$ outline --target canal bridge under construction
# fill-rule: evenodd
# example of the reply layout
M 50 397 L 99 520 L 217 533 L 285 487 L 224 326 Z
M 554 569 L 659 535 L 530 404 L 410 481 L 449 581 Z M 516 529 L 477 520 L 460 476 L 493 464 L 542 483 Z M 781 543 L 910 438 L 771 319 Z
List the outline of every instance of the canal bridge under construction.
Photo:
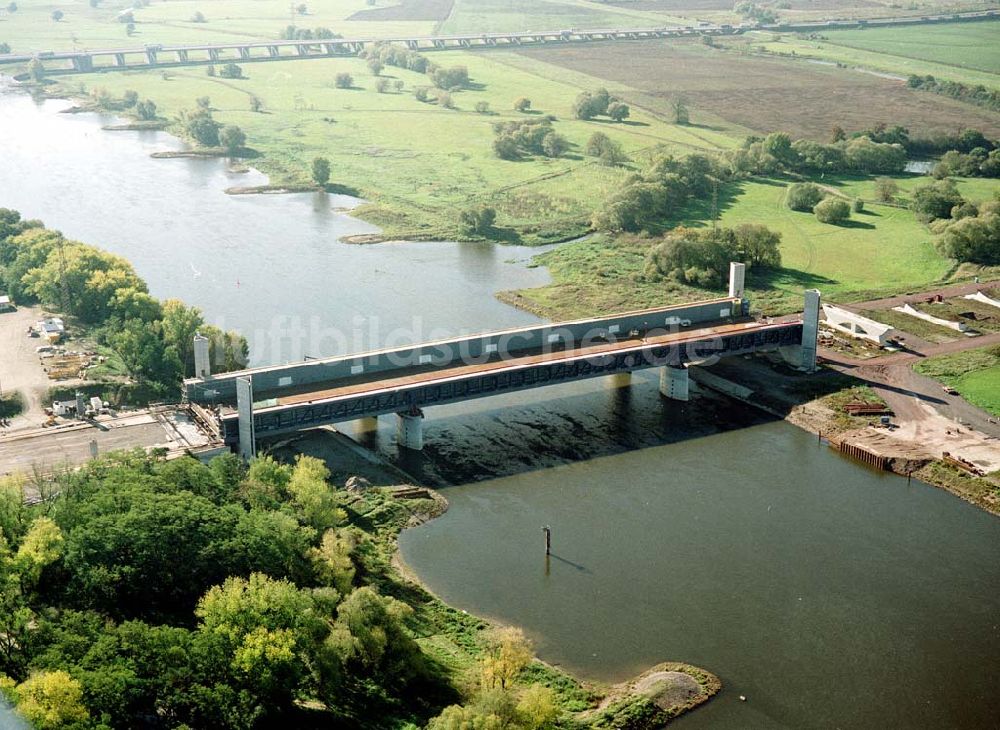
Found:
M 814 370 L 820 296 L 817 290 L 807 290 L 803 318 L 771 322 L 749 317 L 749 301 L 743 297 L 743 267 L 732 265 L 729 297 L 573 321 L 505 330 L 395 348 L 213 375 L 209 374 L 207 341 L 196 347 L 196 370 L 200 376 L 184 380 L 184 397 L 188 402 L 213 409 L 220 438 L 248 459 L 256 453 L 256 441 L 325 425 L 397 413 L 399 445 L 421 450 L 423 408 L 602 376 L 624 376 L 638 369 L 661 368 L 660 391 L 666 398 L 688 400 L 688 363 L 710 363 L 716 359 L 782 349 L 803 369 Z

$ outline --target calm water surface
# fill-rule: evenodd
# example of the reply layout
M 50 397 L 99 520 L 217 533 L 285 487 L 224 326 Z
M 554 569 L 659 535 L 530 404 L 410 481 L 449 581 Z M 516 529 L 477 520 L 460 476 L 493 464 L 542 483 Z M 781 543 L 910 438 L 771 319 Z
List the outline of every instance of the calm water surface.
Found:
M 686 728 L 1000 728 L 1000 522 L 939 490 L 867 471 L 816 445 L 815 438 L 712 397 L 681 405 L 658 398 L 654 373 L 644 373 L 620 390 L 595 380 L 428 410 L 425 452 L 417 455 L 396 448 L 390 419 L 359 439 L 430 483 L 444 486 L 452 507 L 444 517 L 401 537 L 404 558 L 448 601 L 472 611 L 525 626 L 545 658 L 589 677 L 616 682 L 668 658 L 699 664 L 719 674 L 727 687 L 718 699 L 677 723 Z M 209 321 L 242 330 L 250 337 L 255 363 L 278 362 L 404 340 L 523 324 L 535 318 L 496 302 L 493 291 L 545 283 L 545 271 L 523 266 L 533 251 L 508 247 L 411 243 L 351 247 L 338 238 L 375 229 L 337 210 L 357 201 L 335 196 L 225 196 L 224 187 L 264 183 L 261 175 L 229 173 L 219 160 L 152 160 L 148 153 L 181 146 L 163 133 L 102 132 L 98 116 L 57 114 L 64 102 L 35 103 L 25 96 L 0 93 L 0 203 L 130 259 L 158 297 L 178 297 L 203 308 Z M 555 554 L 547 565 L 541 553 L 541 525 L 553 526 Z
M 261 173 L 233 173 L 219 159 L 151 159 L 151 152 L 182 149 L 180 141 L 162 132 L 106 132 L 100 126 L 121 120 L 90 114 L 58 114 L 72 104 L 58 100 L 36 103 L 28 96 L 0 86 L 0 206 L 17 209 L 72 237 L 127 257 L 159 298 L 178 298 L 202 308 L 209 322 L 241 331 L 249 337 L 254 364 L 276 363 L 430 339 L 456 333 L 514 326 L 537 321 L 535 317 L 496 301 L 495 291 L 548 283 L 546 270 L 524 266 L 537 249 L 482 244 L 396 243 L 358 246 L 339 242 L 343 236 L 376 232 L 377 228 L 342 212 L 360 201 L 352 197 L 321 194 L 227 196 L 226 187 L 267 183 Z

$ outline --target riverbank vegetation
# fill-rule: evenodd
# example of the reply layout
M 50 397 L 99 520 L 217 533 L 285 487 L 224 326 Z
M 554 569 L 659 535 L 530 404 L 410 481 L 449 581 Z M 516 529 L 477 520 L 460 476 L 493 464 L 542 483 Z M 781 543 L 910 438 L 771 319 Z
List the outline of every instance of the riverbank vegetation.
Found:
M 128 261 L 89 245 L 64 238 L 60 232 L 48 229 L 39 221 L 22 219 L 16 211 L 0 208 L 0 287 L 11 294 L 14 300 L 26 304 L 38 304 L 71 317 L 92 333 L 97 342 L 114 353 L 125 372 L 143 394 L 173 398 L 180 378 L 194 374 L 193 337 L 199 332 L 209 339 L 213 368 L 218 372 L 236 369 L 247 364 L 248 348 L 245 338 L 234 332 L 224 332 L 206 323 L 199 310 L 176 300 L 160 301 L 150 295 L 147 286 Z
M 404 500 L 357 477 L 347 481 L 351 489 L 329 483 L 330 473 L 320 460 L 302 455 L 289 465 L 263 456 L 246 467 L 233 455 L 218 457 L 207 465 L 186 457 L 171 462 L 137 451 L 107 455 L 78 470 L 35 485 L 46 499 L 33 507 L 23 504 L 24 482 L 12 476 L 0 479 L 0 690 L 23 717 L 41 727 L 109 728 L 158 727 L 356 727 L 505 728 L 529 730 L 588 727 L 646 728 L 710 697 L 720 686 L 711 674 L 687 665 L 670 665 L 704 688 L 696 701 L 656 706 L 645 695 L 625 696 L 616 705 L 597 707 L 602 694 L 533 659 L 531 644 L 517 628 L 497 627 L 448 607 L 400 576 L 393 564 L 396 536 L 403 527 L 441 512 L 443 501 L 431 493 Z

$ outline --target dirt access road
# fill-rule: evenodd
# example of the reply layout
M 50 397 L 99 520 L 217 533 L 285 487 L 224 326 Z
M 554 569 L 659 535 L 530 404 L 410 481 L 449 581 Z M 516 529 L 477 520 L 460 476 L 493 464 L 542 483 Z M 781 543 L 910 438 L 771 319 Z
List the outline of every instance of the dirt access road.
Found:
M 24 410 L 21 415 L 11 420 L 11 431 L 40 426 L 46 417 L 43 408 L 43 399 L 52 383 L 44 371 L 35 349 L 44 343 L 41 339 L 29 337 L 27 331 L 29 326 L 46 316 L 39 307 L 20 307 L 16 311 L 0 313 L 0 387 L 4 393 L 20 392 L 24 400 Z
M 878 393 L 894 411 L 899 428 L 892 432 L 892 437 L 920 446 L 938 458 L 945 450 L 970 460 L 988 472 L 1000 470 L 1000 420 L 967 402 L 959 395 L 947 394 L 939 382 L 914 372 L 913 365 L 925 358 L 1000 344 L 1000 332 L 976 337 L 965 337 L 943 344 L 929 343 L 906 332 L 908 351 L 871 359 L 855 359 L 834 351 L 821 348 L 820 353 L 830 367 L 864 381 Z M 976 284 L 967 284 L 913 295 L 890 298 L 846 306 L 849 310 L 880 309 L 921 301 L 939 293 L 945 298 L 974 293 L 978 290 L 995 287 L 999 282 Z

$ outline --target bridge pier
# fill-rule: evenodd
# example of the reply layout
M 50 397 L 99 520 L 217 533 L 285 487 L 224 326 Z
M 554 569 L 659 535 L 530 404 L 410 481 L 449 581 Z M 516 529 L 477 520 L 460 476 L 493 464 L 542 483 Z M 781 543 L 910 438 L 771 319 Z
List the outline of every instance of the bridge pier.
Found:
M 74 57 L 72 60 L 74 70 L 80 72 L 89 72 L 93 71 L 93 58 L 89 55 L 82 54 Z
M 397 413 L 397 442 L 399 446 L 409 449 L 418 451 L 423 449 L 423 431 L 422 424 L 424 416 L 422 410 L 414 408 L 409 411 Z
M 608 376 L 607 381 L 608 387 L 618 389 L 616 388 L 626 387 L 631 384 L 632 376 L 631 372 L 626 371 Z
M 659 389 L 661 394 L 666 397 L 674 400 L 685 401 L 689 401 L 689 373 L 687 367 L 682 365 L 677 367 L 667 365 L 661 368 Z

